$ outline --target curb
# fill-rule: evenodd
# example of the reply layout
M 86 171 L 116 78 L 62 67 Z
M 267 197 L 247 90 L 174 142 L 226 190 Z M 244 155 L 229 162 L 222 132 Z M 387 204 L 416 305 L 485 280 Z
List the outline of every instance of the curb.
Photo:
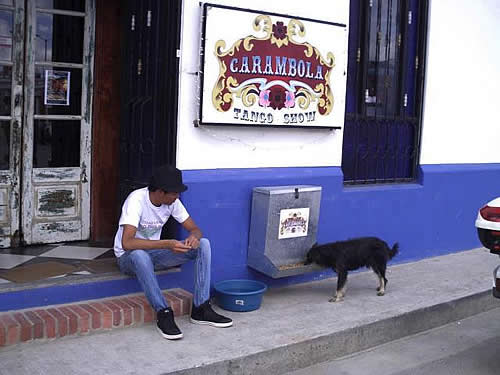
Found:
M 188 375 L 218 375 L 231 374 L 254 375 L 282 374 L 310 366 L 322 362 L 338 358 L 364 350 L 408 336 L 438 327 L 496 308 L 500 307 L 499 301 L 492 297 L 491 291 L 487 290 L 476 294 L 426 307 L 388 318 L 356 327 L 262 352 L 229 360 L 222 361 L 193 368 L 170 372 L 163 374 Z

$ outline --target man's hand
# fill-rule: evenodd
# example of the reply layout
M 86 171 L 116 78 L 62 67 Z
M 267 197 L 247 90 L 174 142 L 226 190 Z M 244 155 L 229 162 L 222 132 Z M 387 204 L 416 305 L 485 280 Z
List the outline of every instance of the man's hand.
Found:
M 200 242 L 201 237 L 202 239 L 202 233 L 191 217 L 187 218 L 182 224 L 185 229 L 190 232 L 190 233 L 189 237 L 184 240 L 184 244 L 191 247 L 191 248 L 195 249 L 199 248 Z
M 171 243 L 169 248 L 173 251 L 178 252 L 184 253 L 187 252 L 192 249 L 192 247 L 186 244 L 184 240 L 184 242 L 176 240 L 169 240 Z
M 193 249 L 195 249 L 199 248 L 200 242 L 200 241 L 195 235 L 191 234 L 188 238 L 184 240 L 184 244 L 188 246 Z

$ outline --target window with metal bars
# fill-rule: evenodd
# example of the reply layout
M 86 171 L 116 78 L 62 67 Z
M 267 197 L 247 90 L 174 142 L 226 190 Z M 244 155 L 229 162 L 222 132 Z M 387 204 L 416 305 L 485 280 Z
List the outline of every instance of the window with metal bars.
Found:
M 420 140 L 424 71 L 423 67 L 427 26 L 428 0 L 350 0 L 350 20 L 346 108 L 342 160 L 342 167 L 345 184 L 371 184 L 401 182 L 409 182 L 416 179 Z

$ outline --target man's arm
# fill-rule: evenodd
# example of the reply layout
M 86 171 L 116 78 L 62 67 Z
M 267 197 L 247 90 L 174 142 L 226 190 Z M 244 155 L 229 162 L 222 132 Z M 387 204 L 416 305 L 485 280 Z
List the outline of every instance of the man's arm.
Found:
M 190 246 L 180 241 L 174 240 L 150 240 L 137 238 L 135 237 L 137 228 L 132 225 L 124 224 L 123 227 L 122 241 L 122 245 L 123 249 L 127 251 L 131 250 L 140 249 L 144 250 L 161 249 L 165 249 L 167 248 L 173 251 L 182 252 L 186 252 L 192 248 Z
M 198 248 L 200 243 L 200 239 L 202 238 L 202 233 L 199 227 L 195 224 L 194 220 L 190 217 L 187 218 L 182 224 L 182 225 L 186 230 L 190 232 L 190 234 L 186 240 L 184 240 L 184 243 L 194 249 Z

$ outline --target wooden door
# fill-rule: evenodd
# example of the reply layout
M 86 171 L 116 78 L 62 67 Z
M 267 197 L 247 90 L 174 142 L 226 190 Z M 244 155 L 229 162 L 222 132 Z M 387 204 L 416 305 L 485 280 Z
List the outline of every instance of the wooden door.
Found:
M 32 1 L 14 0 L 0 0 L 1 4 L 11 7 L 14 14 L 13 55 L 11 64 L 13 68 L 12 86 L 9 142 L 10 150 L 7 177 L 0 181 L 5 187 L 0 186 L 0 197 L 7 196 L 10 227 L 0 242 L 0 247 L 14 246 L 19 242 L 29 244 L 89 239 L 90 197 L 90 169 L 92 92 L 93 80 L 93 48 L 95 0 L 36 0 Z M 6 201 L 0 198 L 0 204 Z

